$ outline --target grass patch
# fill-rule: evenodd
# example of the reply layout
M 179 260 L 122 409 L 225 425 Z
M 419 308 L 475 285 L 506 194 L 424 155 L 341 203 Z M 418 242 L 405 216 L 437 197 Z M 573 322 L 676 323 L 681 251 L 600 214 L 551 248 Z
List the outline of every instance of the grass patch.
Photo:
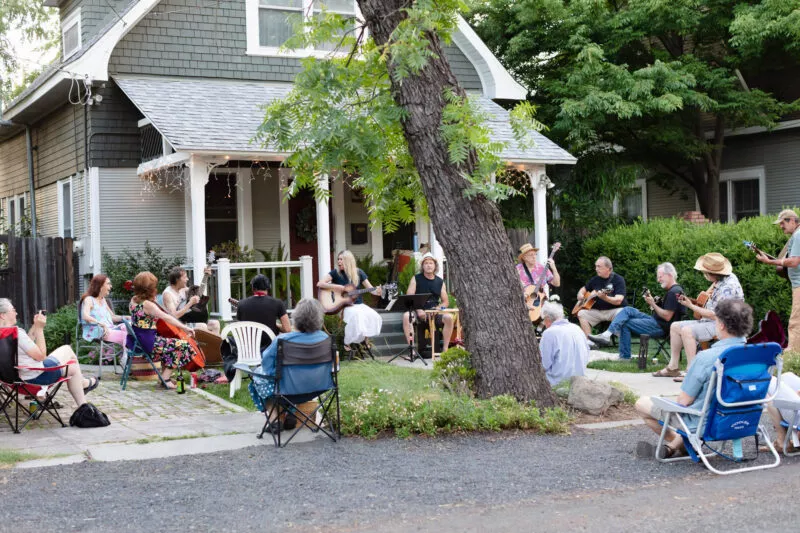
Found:
M 17 450 L 0 449 L 0 467 L 10 467 L 20 462 L 42 458 L 43 456 L 29 453 L 16 451 Z
M 622 383 L 615 381 L 611 381 L 609 384 L 623 393 L 623 402 L 630 405 L 634 405 L 639 397 L 635 392 L 626 385 Z
M 205 391 L 215 395 L 229 402 L 244 408 L 250 411 L 257 411 L 249 394 L 248 388 L 249 380 L 243 380 L 242 387 L 236 391 L 233 398 L 229 397 L 230 389 L 230 384 L 216 384 L 210 383 L 201 388 Z
M 598 360 L 589 362 L 587 368 L 598 370 L 604 370 L 614 372 L 639 373 L 651 373 L 662 369 L 666 364 L 659 363 L 655 364 L 648 360 L 647 369 L 639 369 L 638 366 L 637 358 L 633 358 L 629 360 Z M 686 370 L 686 364 L 682 360 L 680 367 L 682 370 Z
M 505 429 L 527 429 L 547 433 L 564 433 L 568 431 L 569 415 L 559 408 L 541 410 L 531 403 L 521 403 L 508 396 L 500 396 L 486 400 L 481 400 L 448 392 L 435 382 L 431 372 L 419 369 L 399 367 L 380 362 L 354 362 L 342 363 L 339 379 L 343 434 L 374 438 L 385 432 L 391 432 L 400 437 L 408 437 L 414 434 L 432 435 L 464 431 L 499 431 Z M 235 404 L 255 410 L 245 386 L 234 397 Z M 228 386 L 214 385 L 204 389 L 227 400 L 229 392 Z

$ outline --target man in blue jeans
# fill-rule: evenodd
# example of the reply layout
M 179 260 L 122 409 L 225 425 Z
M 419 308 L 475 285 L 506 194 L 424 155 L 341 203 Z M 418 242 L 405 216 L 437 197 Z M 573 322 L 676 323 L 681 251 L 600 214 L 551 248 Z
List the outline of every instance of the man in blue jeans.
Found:
M 651 295 L 645 296 L 645 300 L 652 311 L 652 315 L 648 315 L 631 306 L 625 307 L 613 320 L 609 326 L 608 330 L 598 335 L 590 335 L 588 338 L 600 346 L 611 346 L 611 335 L 619 336 L 620 359 L 631 359 L 631 334 L 645 334 L 651 337 L 662 337 L 668 334 L 670 324 L 676 320 L 680 320 L 683 313 L 683 307 L 678 301 L 678 295 L 683 293 L 682 287 L 676 283 L 677 277 L 676 269 L 670 262 L 660 264 L 657 268 L 657 280 L 666 293 L 660 306 Z

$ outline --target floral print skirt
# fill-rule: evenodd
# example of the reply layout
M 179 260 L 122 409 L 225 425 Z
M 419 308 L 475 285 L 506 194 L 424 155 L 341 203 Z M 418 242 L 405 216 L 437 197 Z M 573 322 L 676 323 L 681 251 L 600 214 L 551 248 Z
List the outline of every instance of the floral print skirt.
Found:
M 169 368 L 177 368 L 182 367 L 188 363 L 192 357 L 192 350 L 190 344 L 184 340 L 172 338 L 166 338 L 156 334 L 152 353 L 156 359 L 160 359 L 163 365 Z

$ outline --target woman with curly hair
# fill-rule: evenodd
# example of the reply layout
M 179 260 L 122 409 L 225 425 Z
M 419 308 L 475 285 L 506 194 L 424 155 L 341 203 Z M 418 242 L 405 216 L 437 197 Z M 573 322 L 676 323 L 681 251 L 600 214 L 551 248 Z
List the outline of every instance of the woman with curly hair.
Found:
M 129 305 L 133 327 L 143 348 L 151 353 L 155 359 L 162 361 L 162 375 L 169 390 L 177 387 L 170 379 L 174 369 L 182 367 L 189 362 L 193 355 L 191 347 L 186 340 L 163 337 L 157 334 L 156 325 L 158 320 L 163 320 L 183 330 L 190 335 L 194 333 L 193 329 L 184 324 L 165 311 L 155 302 L 158 282 L 156 276 L 149 272 L 141 272 L 133 279 L 133 288 L 134 294 Z M 128 350 L 133 348 L 133 339 L 128 338 Z

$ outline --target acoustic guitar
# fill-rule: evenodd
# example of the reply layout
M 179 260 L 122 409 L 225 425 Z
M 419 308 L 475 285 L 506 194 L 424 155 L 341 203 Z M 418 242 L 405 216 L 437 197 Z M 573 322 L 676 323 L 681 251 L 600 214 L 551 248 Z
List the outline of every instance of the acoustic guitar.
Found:
M 744 246 L 748 248 L 752 251 L 757 254 L 761 253 L 765 255 L 769 259 L 777 259 L 773 256 L 767 254 L 757 247 L 753 242 L 749 241 L 743 241 Z M 775 266 L 776 273 L 781 277 L 788 280 L 788 272 L 786 268 L 782 266 Z
M 191 360 L 185 364 L 184 369 L 190 372 L 194 372 L 203 369 L 206 364 L 206 360 L 205 355 L 195 340 L 180 328 L 164 320 L 158 319 L 156 326 L 157 334 L 166 338 L 173 338 L 187 341 L 191 348 L 192 354 Z
M 207 305 L 210 299 L 206 292 L 211 273 L 204 270 L 200 285 L 194 285 L 189 288 L 187 292 L 187 298 L 194 296 L 198 296 L 200 301 L 191 307 L 189 312 L 180 317 L 180 320 L 185 323 L 194 323 L 198 322 L 203 323 L 208 322 L 209 316 Z M 208 254 L 207 259 L 208 265 L 213 264 L 216 260 L 215 253 L 212 249 Z
M 573 316 L 577 316 L 578 312 L 584 309 L 591 309 L 596 302 L 597 297 L 601 294 L 610 294 L 613 290 L 613 288 L 605 288 L 594 292 L 596 293 L 594 295 L 590 292 L 585 295 L 584 298 L 578 300 L 578 301 L 573 308 L 571 313 Z
M 713 294 L 715 286 L 713 283 L 706 291 L 701 291 L 696 298 L 691 298 L 687 297 L 688 300 L 695 305 L 700 307 L 704 307 L 709 300 Z M 695 320 L 699 320 L 703 317 L 700 312 L 695 310 L 693 314 Z
M 655 304 L 658 305 L 660 304 L 662 300 L 662 296 L 657 296 L 653 297 L 648 287 L 644 286 L 641 294 L 643 299 L 649 298 L 653 298 Z
M 336 314 L 344 308 L 353 305 L 359 295 L 376 291 L 377 287 L 361 289 L 356 289 L 354 285 L 350 284 L 344 286 L 343 292 L 336 292 L 330 289 L 324 289 L 320 288 L 318 291 L 318 299 L 322 305 L 325 314 Z M 388 293 L 397 293 L 397 283 L 390 283 L 382 286 L 381 289 Z
M 527 286 L 524 291 L 526 305 L 529 310 L 529 317 L 532 322 L 540 320 L 542 308 L 547 298 L 543 288 L 549 267 L 549 262 L 554 256 L 561 246 L 561 242 L 555 242 L 547 261 L 545 262 L 544 267 L 535 286 Z

